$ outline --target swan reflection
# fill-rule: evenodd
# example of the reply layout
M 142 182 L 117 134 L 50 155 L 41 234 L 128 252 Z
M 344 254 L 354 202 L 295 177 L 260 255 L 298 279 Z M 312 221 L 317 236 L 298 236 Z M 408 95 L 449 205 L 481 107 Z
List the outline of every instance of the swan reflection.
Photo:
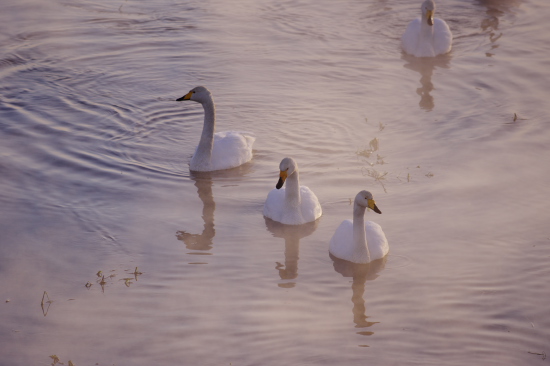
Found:
M 191 250 L 208 251 L 212 249 L 213 243 L 213 239 L 215 235 L 214 220 L 215 202 L 213 197 L 212 188 L 213 184 L 212 173 L 208 172 L 192 172 L 191 179 L 195 181 L 199 197 L 203 203 L 202 217 L 204 222 L 204 227 L 201 234 L 192 234 L 185 231 L 178 231 L 176 234 L 177 239 L 183 241 L 185 244 L 187 249 Z
M 515 7 L 517 7 L 521 4 L 522 0 L 478 0 L 480 4 L 486 7 L 486 17 L 481 22 L 480 27 L 484 32 L 488 32 L 491 44 L 491 51 L 496 50 L 499 46 L 496 42 L 502 37 L 503 33 L 499 31 L 499 27 L 500 17 L 509 12 Z M 491 52 L 485 52 L 487 57 L 491 57 L 495 54 Z
M 434 88 L 432 81 L 432 76 L 436 67 L 448 69 L 450 64 L 451 57 L 450 54 L 446 54 L 433 57 L 427 57 L 419 58 L 403 53 L 403 58 L 407 63 L 403 66 L 406 68 L 418 72 L 421 76 L 420 81 L 421 87 L 416 89 L 416 93 L 420 96 L 420 100 L 419 104 L 420 108 L 429 111 L 433 109 L 435 105 L 433 96 L 430 94 Z
M 214 200 L 212 187 L 214 179 L 230 184 L 237 184 L 241 182 L 246 175 L 252 171 L 253 164 L 249 162 L 238 167 L 231 169 L 209 172 L 190 172 L 190 179 L 194 181 L 197 188 L 198 195 L 203 204 L 202 217 L 204 224 L 203 230 L 201 234 L 193 234 L 186 231 L 182 230 L 176 232 L 176 238 L 184 243 L 188 250 L 201 251 L 189 254 L 204 255 L 208 255 L 213 246 L 213 240 L 215 236 L 214 215 L 216 205 Z
M 299 251 L 300 239 L 311 235 L 316 229 L 318 224 L 318 220 L 300 225 L 286 225 L 275 221 L 266 217 L 264 217 L 267 229 L 272 233 L 274 237 L 284 238 L 285 242 L 285 257 L 284 264 L 277 262 L 275 267 L 278 271 L 281 280 L 292 280 L 298 278 L 298 269 Z M 277 286 L 285 288 L 292 288 L 297 284 L 293 281 L 280 283 Z
M 376 279 L 378 275 L 385 267 L 387 256 L 381 259 L 365 264 L 359 264 L 339 259 L 329 253 L 332 260 L 335 271 L 339 273 L 343 276 L 352 278 L 352 295 L 351 299 L 353 304 L 353 320 L 355 324 L 355 328 L 370 328 L 379 322 L 370 322 L 366 313 L 366 309 L 364 297 L 366 281 L 371 281 Z M 367 336 L 374 334 L 374 332 L 367 330 L 357 331 L 357 334 Z

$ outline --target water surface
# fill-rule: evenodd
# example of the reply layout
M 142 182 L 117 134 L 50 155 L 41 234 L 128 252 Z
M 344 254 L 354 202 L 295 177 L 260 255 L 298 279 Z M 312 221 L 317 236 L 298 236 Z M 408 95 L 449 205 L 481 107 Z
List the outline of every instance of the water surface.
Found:
M 402 54 L 398 39 L 421 5 L 410 1 L 201 1 L 113 2 L 5 0 L 0 21 L 0 365 L 52 364 L 51 354 L 77 365 L 324 365 L 471 365 L 545 365 L 550 335 L 548 196 L 550 57 L 548 7 L 544 0 L 475 1 L 457 0 L 439 1 L 437 14 L 447 21 L 455 37 L 452 53 L 426 61 Z M 174 102 L 197 84 L 210 88 L 217 104 L 218 130 L 245 130 L 257 134 L 253 160 L 236 170 L 192 175 L 187 165 L 200 136 L 203 114 L 199 104 Z M 366 214 L 383 227 L 391 246 L 389 257 L 370 266 L 354 266 L 334 260 L 328 255 L 329 238 L 342 220 L 351 217 L 350 199 L 363 188 L 372 191 L 383 215 Z M 301 181 L 318 195 L 324 214 L 316 223 L 292 229 L 262 217 L 263 202 L 278 180 L 278 163 L 288 155 L 299 163 Z

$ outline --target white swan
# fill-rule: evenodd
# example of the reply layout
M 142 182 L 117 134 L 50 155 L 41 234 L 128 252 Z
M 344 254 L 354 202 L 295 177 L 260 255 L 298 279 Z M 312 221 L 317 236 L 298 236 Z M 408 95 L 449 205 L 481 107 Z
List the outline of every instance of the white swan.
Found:
M 435 4 L 434 0 L 425 0 L 421 7 L 422 17 L 411 21 L 401 39 L 403 50 L 407 53 L 417 57 L 432 57 L 449 52 L 452 45 L 452 34 L 446 22 L 438 18 L 434 18 Z
M 317 197 L 307 186 L 300 186 L 299 180 L 297 163 L 291 158 L 284 158 L 280 164 L 280 177 L 276 185 L 276 189 L 270 191 L 264 205 L 263 215 L 273 220 L 284 224 L 295 225 L 299 225 L 314 221 L 322 215 L 322 210 Z M 286 187 L 281 188 L 286 181 Z
M 371 193 L 367 191 L 360 191 L 355 198 L 353 212 L 353 222 L 349 220 L 344 220 L 337 229 L 331 239 L 329 247 L 329 252 L 335 257 L 355 263 L 368 263 L 375 260 L 383 258 L 389 251 L 389 246 L 384 233 L 379 225 L 370 221 L 365 222 L 364 217 L 365 211 L 367 207 L 379 214 L 382 214 L 376 205 Z
M 251 133 L 231 131 L 215 133 L 215 108 L 213 99 L 210 92 L 206 87 L 198 86 L 176 101 L 191 100 L 202 104 L 205 112 L 204 125 L 200 141 L 190 162 L 190 170 L 195 171 L 212 171 L 233 168 L 244 164 L 252 159 L 252 146 L 256 138 Z

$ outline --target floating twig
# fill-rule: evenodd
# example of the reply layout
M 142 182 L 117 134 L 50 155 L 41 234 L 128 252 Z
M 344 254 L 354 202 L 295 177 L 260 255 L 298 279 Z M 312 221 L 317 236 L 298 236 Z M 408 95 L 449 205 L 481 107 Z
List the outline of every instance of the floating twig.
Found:
M 529 354 L 537 355 L 542 356 L 542 360 L 545 360 L 546 358 L 546 354 L 545 352 L 539 353 L 528 351 Z
M 383 182 L 388 172 L 380 173 L 374 169 L 363 169 L 362 171 L 363 175 L 366 175 L 372 178 L 379 183 L 380 183 L 386 194 L 388 192 L 387 191 Z
M 46 291 L 44 291 L 43 296 L 41 303 L 41 307 L 43 312 L 43 315 L 46 316 L 49 310 L 49 308 L 53 302 L 53 300 L 50 300 L 50 299 Z M 45 303 L 47 305 L 46 308 L 44 307 Z M 43 301 L 46 299 L 47 297 L 47 301 Z

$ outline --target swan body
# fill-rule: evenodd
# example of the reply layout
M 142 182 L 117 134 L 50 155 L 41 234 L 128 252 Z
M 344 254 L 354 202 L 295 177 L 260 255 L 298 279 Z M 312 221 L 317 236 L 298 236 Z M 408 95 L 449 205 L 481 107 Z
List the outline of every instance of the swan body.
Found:
M 246 132 L 231 131 L 215 133 L 215 108 L 213 99 L 209 90 L 201 85 L 191 90 L 184 96 L 176 100 L 179 101 L 191 100 L 202 104 L 205 112 L 204 124 L 202 134 L 198 145 L 190 162 L 190 170 L 195 171 L 213 171 L 233 168 L 244 164 L 252 159 L 252 146 L 255 140 L 254 135 Z
M 353 221 L 349 220 L 344 220 L 337 229 L 331 239 L 329 247 L 329 252 L 335 257 L 355 263 L 368 263 L 384 257 L 389 252 L 389 246 L 385 235 L 380 226 L 373 222 L 369 221 L 365 222 L 364 217 L 365 211 L 367 207 L 380 214 L 381 212 L 376 205 L 370 192 L 366 191 L 361 191 L 355 197 L 353 213 Z
M 308 187 L 299 185 L 299 180 L 297 163 L 291 158 L 284 158 L 280 164 L 280 177 L 275 189 L 270 191 L 266 200 L 263 211 L 264 216 L 281 223 L 291 225 L 300 225 L 317 220 L 322 214 L 322 210 L 317 197 Z M 286 187 L 282 186 L 286 183 Z
M 449 52 L 452 46 L 452 34 L 449 27 L 445 21 L 438 18 L 434 18 L 435 4 L 433 0 L 425 0 L 421 7 L 421 17 L 410 22 L 401 40 L 402 46 L 405 52 L 417 57 L 432 57 Z

